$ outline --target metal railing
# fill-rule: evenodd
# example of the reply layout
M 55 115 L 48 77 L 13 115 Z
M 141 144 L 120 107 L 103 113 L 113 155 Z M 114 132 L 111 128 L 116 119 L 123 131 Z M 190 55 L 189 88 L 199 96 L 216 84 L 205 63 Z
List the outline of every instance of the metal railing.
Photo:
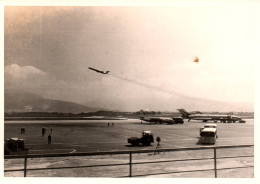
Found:
M 214 171 L 215 178 L 217 178 L 217 171 L 220 170 L 232 169 L 249 168 L 253 168 L 253 165 L 247 166 L 231 167 L 221 168 L 217 168 L 217 160 L 223 159 L 240 158 L 252 158 L 255 156 L 253 155 L 227 156 L 223 157 L 217 157 L 217 149 L 224 149 L 254 147 L 254 145 L 237 145 L 233 146 L 218 146 L 206 147 L 184 148 L 169 149 L 151 150 L 146 150 L 124 151 L 102 152 L 84 152 L 72 153 L 42 154 L 38 154 L 16 155 L 5 155 L 4 158 L 7 159 L 15 159 L 24 158 L 24 169 L 7 169 L 3 172 L 11 172 L 24 171 L 24 177 L 26 177 L 28 171 L 48 170 L 65 169 L 85 168 L 98 167 L 126 166 L 127 164 L 129 167 L 129 176 L 121 176 L 124 177 L 142 177 L 146 176 L 155 175 L 172 174 L 177 173 L 210 171 Z M 129 154 L 129 163 L 106 164 L 92 165 L 76 166 L 41 168 L 27 168 L 27 158 L 37 158 L 60 157 L 71 157 L 90 156 L 113 155 L 121 155 L 124 154 Z M 204 169 L 190 170 L 178 171 L 162 172 L 146 174 L 133 175 L 132 168 L 133 165 L 151 164 L 160 163 L 180 162 L 195 161 L 201 161 L 204 160 L 213 160 L 214 165 L 214 169 Z M 137 162 L 133 162 L 132 154 L 137 154 L 145 153 L 168 152 L 188 151 L 205 150 L 211 150 L 215 151 L 213 153 L 213 157 L 199 158 L 185 159 L 163 160 L 155 161 Z

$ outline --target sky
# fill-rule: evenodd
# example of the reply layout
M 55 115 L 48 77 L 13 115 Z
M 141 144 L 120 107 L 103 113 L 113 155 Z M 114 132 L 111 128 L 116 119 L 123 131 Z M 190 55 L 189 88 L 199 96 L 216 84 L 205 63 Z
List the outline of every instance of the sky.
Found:
M 235 3 L 227 4 L 223 3 L 216 5 L 209 4 L 151 7 L 94 7 L 5 7 L 4 20 L 4 60 L 5 92 L 27 91 L 47 98 L 70 101 L 87 105 L 109 107 L 115 102 L 120 103 L 123 109 L 130 110 L 146 109 L 153 103 L 151 99 L 156 99 L 155 104 L 161 101 L 168 102 L 174 97 L 199 99 L 248 104 L 253 110 L 254 96 L 254 66 L 256 47 L 256 10 L 252 4 L 246 3 Z M 91 67 L 111 72 L 107 75 L 103 75 L 87 69 Z M 157 110 L 171 110 L 169 106 L 159 104 L 152 107 Z M 195 57 L 199 57 L 199 63 L 194 62 Z

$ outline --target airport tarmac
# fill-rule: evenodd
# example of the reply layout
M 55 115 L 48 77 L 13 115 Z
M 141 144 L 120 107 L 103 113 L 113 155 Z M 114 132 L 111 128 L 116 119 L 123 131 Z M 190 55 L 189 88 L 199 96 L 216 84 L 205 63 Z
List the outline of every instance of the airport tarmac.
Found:
M 198 144 L 199 130 L 205 123 L 194 121 L 189 122 L 185 121 L 184 124 L 171 125 L 163 124 L 152 124 L 138 120 L 100 121 L 94 121 L 41 121 L 33 122 L 29 121 L 21 122 L 17 122 L 5 121 L 5 139 L 11 137 L 19 137 L 25 139 L 25 144 L 31 154 L 56 153 L 92 152 L 101 151 L 136 150 L 144 150 L 149 149 L 153 150 L 157 147 L 155 142 L 150 146 L 142 146 L 132 147 L 127 142 L 127 138 L 132 137 L 141 137 L 142 130 L 150 130 L 154 133 L 155 139 L 158 135 L 161 139 L 161 144 L 162 148 L 175 148 L 194 147 L 203 146 Z M 235 145 L 254 144 L 254 119 L 247 119 L 245 123 L 217 123 L 218 127 L 218 138 L 215 146 L 230 145 Z M 36 176 L 85 176 L 85 172 L 80 175 L 76 168 L 69 175 L 60 171 L 57 175 L 53 175 L 55 172 L 37 172 Z M 94 163 L 114 160 L 110 156 L 102 158 L 98 158 L 92 157 L 92 163 Z M 169 177 L 207 177 L 204 174 L 192 175 L 187 176 L 183 174 Z M 253 177 L 253 168 L 248 172 L 242 171 L 245 176 L 238 175 L 242 177 Z M 51 158 L 55 160 L 46 165 L 49 165 L 54 162 L 60 164 L 69 158 L 64 158 L 60 160 L 56 158 Z M 52 144 L 48 145 L 47 137 L 50 132 L 52 128 Z M 238 151 L 241 153 L 247 153 L 253 155 L 255 151 L 253 149 Z M 149 157 L 145 156 L 137 158 L 143 161 L 144 159 L 153 160 L 158 156 Z M 12 161 L 5 159 L 5 168 L 9 168 Z M 180 159 L 184 155 L 194 157 L 193 153 L 186 152 L 180 155 Z M 41 127 L 45 127 L 47 131 L 44 137 L 41 135 Z M 98 176 L 94 174 L 94 177 L 109 177 L 102 171 Z M 220 151 L 219 155 L 231 154 L 232 151 Z M 82 157 L 75 160 L 71 163 L 83 163 Z M 209 164 L 194 163 L 194 166 L 202 166 L 207 167 Z M 232 177 L 231 171 L 221 176 L 224 177 Z M 25 128 L 25 134 L 20 134 L 21 127 Z M 253 159 L 244 162 L 247 164 L 253 164 Z M 129 157 L 125 158 L 116 158 L 115 160 L 121 159 L 127 162 Z M 191 167 L 191 165 L 179 165 L 179 168 L 184 167 Z M 229 162 L 233 165 L 241 160 Z M 91 159 L 87 158 L 89 164 Z M 90 176 L 91 171 L 86 175 Z M 203 145 L 207 147 L 212 145 Z M 34 176 L 33 172 L 29 172 Z M 10 173 L 6 173 L 8 177 Z M 113 121 L 114 126 L 111 125 Z M 171 155 L 169 152 L 167 156 Z M 39 162 L 33 162 L 36 164 Z M 164 175 L 161 177 L 167 177 Z
M 144 130 L 151 130 L 154 134 L 155 139 L 158 135 L 161 139 L 161 144 L 163 148 L 176 148 L 202 146 L 197 144 L 199 136 L 199 128 L 206 124 L 199 121 L 184 122 L 184 124 L 171 125 L 163 124 L 151 124 L 148 122 L 143 122 L 142 125 L 140 120 L 132 120 L 106 121 L 102 120 L 90 121 L 69 121 L 41 121 L 33 122 L 29 121 L 17 122 L 6 121 L 4 128 L 4 138 L 17 137 L 25 139 L 25 144 L 29 149 L 31 154 L 49 153 L 58 152 L 64 153 L 75 152 L 111 151 L 116 150 L 154 149 L 156 144 L 146 147 L 132 147 L 128 145 L 127 138 L 132 137 L 141 137 L 141 132 Z M 247 123 L 217 123 L 218 127 L 218 138 L 215 146 L 226 145 L 254 144 L 254 119 L 246 119 Z M 50 132 L 52 128 L 52 144 L 48 145 L 47 137 Z M 42 136 L 41 131 L 42 127 L 46 128 L 46 132 L 44 137 Z M 20 134 L 21 127 L 25 128 L 25 134 Z M 114 126 L 112 126 L 112 122 L 114 122 Z

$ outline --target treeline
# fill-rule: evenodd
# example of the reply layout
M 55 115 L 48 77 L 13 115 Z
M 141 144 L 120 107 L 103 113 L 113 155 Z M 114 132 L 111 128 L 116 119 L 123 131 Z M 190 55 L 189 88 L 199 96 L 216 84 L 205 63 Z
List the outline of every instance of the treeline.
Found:
M 82 117 L 101 116 L 108 116 L 112 117 L 119 116 L 131 118 L 130 117 L 150 116 L 176 116 L 181 115 L 177 112 L 171 112 L 151 111 L 144 111 L 128 112 L 112 111 L 108 111 L 100 110 L 102 111 L 92 112 L 70 113 L 52 112 L 5 112 L 4 115 L 6 117 L 62 117 Z M 237 112 L 233 114 L 235 115 L 246 116 L 254 116 L 254 112 Z M 218 112 L 218 114 L 223 114 L 219 112 Z
M 90 112 L 84 113 L 86 112 L 78 113 L 69 113 L 51 112 L 11 112 L 5 113 L 5 117 L 80 117 L 97 116 L 119 116 L 124 114 L 123 112 L 105 111 L 99 111 L 95 112 Z

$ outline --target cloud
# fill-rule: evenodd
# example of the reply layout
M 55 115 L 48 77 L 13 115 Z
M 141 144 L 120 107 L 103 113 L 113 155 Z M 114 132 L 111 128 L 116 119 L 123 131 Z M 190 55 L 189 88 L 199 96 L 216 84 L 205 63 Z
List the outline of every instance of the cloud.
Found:
M 113 92 L 107 90 L 107 80 L 101 80 L 100 82 L 94 81 L 89 81 L 81 80 L 76 83 L 62 80 L 58 79 L 54 76 L 47 73 L 35 67 L 31 66 L 21 66 L 17 64 L 12 64 L 5 67 L 5 92 L 17 92 L 21 91 L 39 95 L 43 97 L 60 100 L 71 101 L 73 102 L 84 103 L 84 102 L 94 98 L 99 98 L 100 95 L 100 91 L 103 91 L 105 96 L 109 95 Z
M 32 66 L 24 66 L 22 67 L 16 64 L 12 64 L 8 66 L 5 66 L 5 76 L 7 80 L 13 79 L 14 80 L 21 80 L 19 79 L 27 80 L 31 78 L 34 78 L 40 76 L 47 76 L 47 73 L 44 72 Z
M 5 86 L 5 90 L 30 92 L 31 93 L 45 96 L 46 95 L 48 90 L 52 90 L 52 85 L 53 87 L 55 83 L 56 84 L 62 85 L 62 81 L 59 81 L 54 78 L 47 73 L 35 67 L 31 66 L 20 66 L 17 64 L 12 64 L 5 67 L 4 71 L 5 75 L 5 80 L 4 78 Z
M 42 89 L 42 81 L 49 82 L 49 75 L 46 73 L 32 66 L 20 66 L 16 64 L 12 64 L 12 65 L 5 66 L 4 72 L 5 74 L 4 84 L 6 90 L 17 91 L 25 91 L 33 93 L 37 93 L 41 91 Z

